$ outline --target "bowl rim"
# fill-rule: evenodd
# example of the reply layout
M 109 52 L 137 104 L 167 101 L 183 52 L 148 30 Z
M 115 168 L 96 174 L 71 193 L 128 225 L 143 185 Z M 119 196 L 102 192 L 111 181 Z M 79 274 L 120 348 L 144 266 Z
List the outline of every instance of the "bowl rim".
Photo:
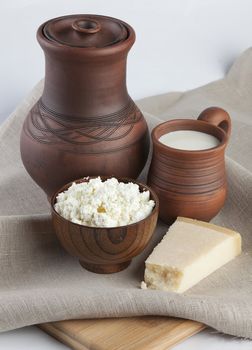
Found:
M 62 220 L 73 225 L 75 225 L 81 228 L 105 230 L 114 230 L 127 228 L 136 225 L 145 221 L 152 216 L 159 215 L 159 199 L 157 195 L 153 189 L 147 185 L 134 179 L 126 177 L 117 177 L 112 175 L 110 176 L 102 176 L 87 176 L 72 181 L 62 186 L 51 196 L 50 203 L 52 213 L 58 217 Z M 150 192 L 150 199 L 154 200 L 155 205 L 151 212 L 148 216 L 143 219 L 133 223 L 125 225 L 113 227 L 105 227 L 89 226 L 75 223 L 67 219 L 62 216 L 55 210 L 54 206 L 57 195 L 62 192 L 69 188 L 73 183 L 78 183 L 87 182 L 91 179 L 99 178 L 100 177 L 104 182 L 108 179 L 115 178 L 120 182 L 128 183 L 131 182 L 138 185 L 140 189 L 146 190 Z

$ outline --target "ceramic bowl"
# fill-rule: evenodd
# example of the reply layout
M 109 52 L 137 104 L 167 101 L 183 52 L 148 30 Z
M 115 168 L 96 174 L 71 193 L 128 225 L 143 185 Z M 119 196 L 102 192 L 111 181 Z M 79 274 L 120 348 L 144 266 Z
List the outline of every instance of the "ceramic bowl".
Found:
M 56 234 L 62 245 L 69 254 L 78 258 L 82 267 L 90 271 L 98 273 L 114 273 L 127 268 L 133 258 L 142 252 L 149 242 L 154 232 L 158 217 L 159 205 L 159 201 L 157 196 L 153 190 L 147 186 L 134 180 L 126 178 L 116 178 L 123 183 L 132 182 L 138 184 L 141 191 L 150 190 L 150 199 L 154 200 L 155 206 L 149 216 L 138 222 L 124 226 L 107 228 L 91 227 L 74 223 L 64 218 L 55 211 L 54 206 L 58 193 L 62 192 L 71 186 L 72 182 L 65 185 L 54 194 L 51 199 L 51 210 L 53 226 Z M 88 181 L 91 177 L 73 181 L 77 183 Z M 111 177 L 100 177 L 104 181 Z

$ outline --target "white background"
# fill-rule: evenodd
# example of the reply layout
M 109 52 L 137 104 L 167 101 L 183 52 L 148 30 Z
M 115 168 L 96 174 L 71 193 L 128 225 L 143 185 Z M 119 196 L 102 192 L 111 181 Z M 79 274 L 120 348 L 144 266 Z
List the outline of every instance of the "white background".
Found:
M 76 13 L 92 13 L 110 15 L 124 20 L 136 28 L 137 40 L 129 55 L 128 62 L 128 90 L 134 99 L 169 91 L 190 89 L 222 77 L 227 71 L 236 57 L 244 50 L 252 45 L 252 0 L 244 0 L 107 0 L 1 0 L 0 5 L 0 121 L 4 120 L 20 101 L 26 96 L 37 81 L 43 77 L 44 71 L 44 60 L 42 51 L 36 41 L 36 29 L 45 20 L 62 15 Z M 35 327 L 28 327 L 20 330 L 0 334 L 0 349 L 13 350 L 46 350 L 67 349 Z M 252 342 L 239 340 L 229 336 L 218 335 L 212 330 L 206 330 L 179 345 L 175 349 L 222 349 L 252 349 Z

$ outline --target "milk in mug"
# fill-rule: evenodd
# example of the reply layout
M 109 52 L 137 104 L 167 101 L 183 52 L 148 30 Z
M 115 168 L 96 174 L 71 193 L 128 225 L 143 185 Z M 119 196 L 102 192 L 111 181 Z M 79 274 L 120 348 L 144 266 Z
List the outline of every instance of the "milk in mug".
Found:
M 159 138 L 159 142 L 169 147 L 175 148 L 175 149 L 192 151 L 199 150 L 203 150 L 213 148 L 219 145 L 220 142 L 215 136 L 202 132 L 190 130 L 179 130 L 177 131 L 173 131 L 163 135 Z

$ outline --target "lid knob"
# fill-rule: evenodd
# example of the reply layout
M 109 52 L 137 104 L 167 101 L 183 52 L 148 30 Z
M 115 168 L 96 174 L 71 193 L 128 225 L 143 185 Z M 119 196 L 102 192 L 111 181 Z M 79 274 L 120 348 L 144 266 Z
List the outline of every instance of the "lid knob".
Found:
M 101 30 L 101 26 L 99 22 L 93 19 L 83 17 L 83 18 L 76 20 L 72 23 L 72 28 L 78 32 L 82 33 L 91 34 L 96 33 Z

